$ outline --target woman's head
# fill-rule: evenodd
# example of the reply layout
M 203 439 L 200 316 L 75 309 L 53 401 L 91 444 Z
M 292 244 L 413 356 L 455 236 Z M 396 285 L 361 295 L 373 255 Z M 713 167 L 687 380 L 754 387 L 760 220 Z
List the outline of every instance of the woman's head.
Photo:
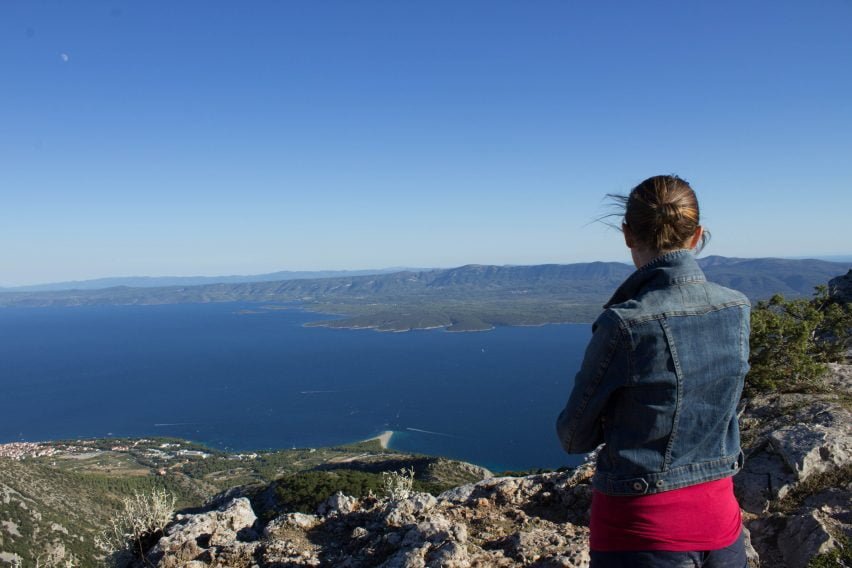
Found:
M 633 188 L 628 196 L 610 195 L 623 210 L 623 229 L 628 247 L 635 251 L 642 251 L 648 254 L 657 255 L 667 251 L 685 248 L 694 248 L 701 250 L 710 236 L 701 228 L 699 220 L 699 205 L 694 192 L 686 181 L 674 175 L 660 175 L 648 178 Z

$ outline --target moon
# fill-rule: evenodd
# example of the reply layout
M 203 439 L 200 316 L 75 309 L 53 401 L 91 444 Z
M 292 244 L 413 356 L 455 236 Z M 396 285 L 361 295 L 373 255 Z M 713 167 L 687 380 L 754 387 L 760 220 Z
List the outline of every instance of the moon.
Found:
M 70 61 L 70 56 L 66 53 L 61 53 L 60 55 L 60 59 L 64 62 L 66 63 Z

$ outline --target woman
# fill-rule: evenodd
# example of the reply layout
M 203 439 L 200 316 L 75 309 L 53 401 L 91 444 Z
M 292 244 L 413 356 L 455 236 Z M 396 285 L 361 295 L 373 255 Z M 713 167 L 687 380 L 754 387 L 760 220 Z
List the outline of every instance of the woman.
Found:
M 598 454 L 594 478 L 590 528 L 591 568 L 692 566 L 712 568 L 743 568 L 746 564 L 740 510 L 733 493 L 732 477 L 743 466 L 736 410 L 748 365 L 749 301 L 738 292 L 707 282 L 691 251 L 702 246 L 707 238 L 700 224 L 697 198 L 687 182 L 675 176 L 656 176 L 639 183 L 627 197 L 612 196 L 624 205 L 623 234 L 637 270 L 618 288 L 593 326 L 593 334 L 567 404 L 557 420 L 557 433 L 567 453 L 586 453 L 604 443 Z

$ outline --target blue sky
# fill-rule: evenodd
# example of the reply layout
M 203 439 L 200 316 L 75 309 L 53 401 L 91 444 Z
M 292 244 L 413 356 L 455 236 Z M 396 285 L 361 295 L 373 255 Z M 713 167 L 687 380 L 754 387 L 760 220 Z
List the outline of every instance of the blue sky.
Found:
M 373 268 L 392 266 L 451 266 L 469 263 L 522 264 L 628 259 L 620 234 L 592 220 L 605 211 L 604 193 L 625 192 L 648 175 L 675 172 L 694 184 L 713 240 L 704 254 L 735 256 L 802 256 L 852 253 L 849 225 L 852 192 L 852 1 L 805 2 L 329 1 L 38 2 L 2 0 L 0 14 L 0 286 L 119 275 L 249 274 L 276 270 Z

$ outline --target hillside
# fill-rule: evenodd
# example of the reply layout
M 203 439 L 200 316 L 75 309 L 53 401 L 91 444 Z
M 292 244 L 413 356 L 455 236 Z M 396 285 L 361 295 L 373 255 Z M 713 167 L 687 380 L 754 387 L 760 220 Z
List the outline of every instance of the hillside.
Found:
M 477 331 L 499 326 L 593 321 L 611 292 L 633 271 L 633 267 L 620 263 L 594 262 L 562 265 L 510 266 L 469 265 L 458 268 L 343 277 L 260 282 L 143 288 L 119 287 L 95 290 L 0 293 L 0 307 L 118 304 L 151 304 L 213 302 L 256 302 L 264 304 L 293 303 L 311 311 L 340 316 L 335 319 L 318 321 L 314 325 L 347 328 L 368 328 L 383 331 L 399 331 L 440 327 L 452 331 Z M 814 286 L 846 272 L 848 265 L 815 260 L 757 259 L 732 259 L 721 257 L 709 257 L 699 261 L 706 271 L 708 279 L 740 290 L 753 299 L 766 298 L 777 292 L 792 297 L 811 295 Z
M 593 454 L 586 463 L 572 471 L 541 473 L 519 477 L 497 477 L 455 487 L 436 496 L 413 489 L 392 495 L 349 496 L 338 492 L 310 512 L 283 513 L 270 518 L 259 505 L 256 493 L 232 492 L 210 502 L 204 510 L 178 517 L 149 551 L 145 562 L 137 561 L 133 566 L 153 565 L 159 568 L 228 566 L 232 568 L 322 566 L 405 568 L 426 567 L 550 567 L 581 568 L 589 566 L 588 527 Z M 807 568 L 849 565 L 848 541 L 852 535 L 852 408 L 852 365 L 832 365 L 827 382 L 829 391 L 810 394 L 793 393 L 760 395 L 743 401 L 741 415 L 746 466 L 734 479 L 749 538 L 750 567 Z
M 100 553 L 94 548 L 94 538 L 122 508 L 122 499 L 137 492 L 148 494 L 156 488 L 163 488 L 177 497 L 177 508 L 187 510 L 196 509 L 222 492 L 239 488 L 243 494 L 252 496 L 257 510 L 268 517 L 297 509 L 306 497 L 323 500 L 335 491 L 324 486 L 356 488 L 362 483 L 377 490 L 383 481 L 379 472 L 411 467 L 416 472 L 419 490 L 436 492 L 490 475 L 487 470 L 461 462 L 401 453 L 383 448 L 377 440 L 340 447 L 237 454 L 224 453 L 182 440 L 164 439 L 107 439 L 0 445 L 0 566 L 13 566 L 16 558 L 25 566 L 65 566 L 66 559 L 79 567 L 95 566 Z

